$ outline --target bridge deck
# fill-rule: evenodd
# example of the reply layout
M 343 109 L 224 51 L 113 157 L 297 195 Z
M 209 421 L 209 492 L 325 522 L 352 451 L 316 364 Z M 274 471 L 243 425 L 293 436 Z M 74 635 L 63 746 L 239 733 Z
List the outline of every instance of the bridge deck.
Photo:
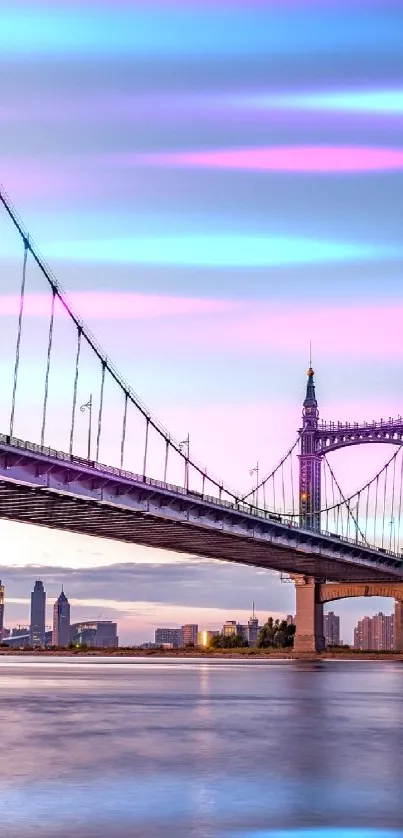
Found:
M 138 544 L 203 557 L 228 561 L 291 573 L 301 573 L 336 581 L 383 581 L 403 579 L 402 561 L 399 557 L 324 533 L 316 533 L 288 525 L 276 516 L 209 498 L 155 481 L 72 457 L 62 452 L 52 452 L 29 443 L 0 436 L 0 517 L 12 520 Z

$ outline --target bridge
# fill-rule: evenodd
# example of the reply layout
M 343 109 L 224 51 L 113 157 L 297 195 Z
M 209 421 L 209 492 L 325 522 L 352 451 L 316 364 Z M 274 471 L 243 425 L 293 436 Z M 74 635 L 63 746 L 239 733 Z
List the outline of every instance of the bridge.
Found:
M 195 460 L 190 453 L 189 437 L 181 442 L 166 430 L 127 383 L 72 306 L 68 297 L 37 249 L 6 193 L 0 190 L 0 201 L 6 224 L 10 225 L 21 251 L 13 341 L 6 363 L 0 407 L 0 516 L 7 519 L 274 570 L 288 575 L 296 582 L 296 650 L 304 653 L 323 650 L 323 603 L 350 596 L 392 596 L 395 600 L 395 647 L 403 651 L 403 563 L 401 533 L 403 478 L 403 417 L 363 423 L 320 422 L 312 365 L 308 371 L 301 426 L 292 445 L 273 470 L 248 493 L 233 489 Z M 43 392 L 35 395 L 31 413 L 24 401 L 23 357 L 31 353 L 26 322 L 31 265 L 36 270 L 48 299 L 48 323 L 44 340 Z M 373 443 L 392 445 L 392 454 L 372 478 L 352 494 L 344 492 L 327 455 L 342 448 Z M 57 373 L 59 358 L 57 335 L 61 328 L 70 346 L 70 367 L 66 367 L 63 347 L 63 375 Z M 104 420 L 110 398 L 120 409 L 119 427 Z M 86 436 L 77 418 L 80 410 L 88 420 Z M 92 393 L 83 404 L 81 394 L 90 379 Z M 38 413 L 36 438 L 30 439 L 35 409 Z M 108 464 L 101 463 L 103 450 L 108 451 Z M 6 270 L 0 251 L 0 270 Z M 99 379 L 95 395 L 94 375 Z

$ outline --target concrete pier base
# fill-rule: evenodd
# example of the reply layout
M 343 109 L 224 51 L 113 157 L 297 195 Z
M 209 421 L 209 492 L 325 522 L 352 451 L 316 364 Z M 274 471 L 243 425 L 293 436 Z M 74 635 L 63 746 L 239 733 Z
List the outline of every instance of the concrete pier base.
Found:
M 323 604 L 320 597 L 321 585 L 314 577 L 304 576 L 294 576 L 296 595 L 296 631 L 294 643 L 294 650 L 298 653 L 314 653 L 324 651 L 325 647 L 325 642 L 323 626 Z

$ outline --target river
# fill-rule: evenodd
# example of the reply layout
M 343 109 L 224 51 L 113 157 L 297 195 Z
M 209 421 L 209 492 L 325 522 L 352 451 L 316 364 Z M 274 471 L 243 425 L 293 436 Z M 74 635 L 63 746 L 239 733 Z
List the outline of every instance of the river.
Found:
M 135 659 L 2 657 L 0 661 L 0 838 L 205 838 L 265 838 L 298 835 L 360 838 L 403 834 L 403 665 L 399 663 L 329 661 L 319 663 Z

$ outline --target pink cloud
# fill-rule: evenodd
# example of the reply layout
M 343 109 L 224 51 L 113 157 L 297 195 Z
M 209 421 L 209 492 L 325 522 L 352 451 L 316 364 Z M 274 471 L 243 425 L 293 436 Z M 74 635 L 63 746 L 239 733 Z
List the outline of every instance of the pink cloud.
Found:
M 236 302 L 228 300 L 221 300 L 149 295 L 119 292 L 74 292 L 68 295 L 72 305 L 83 318 L 110 319 L 128 319 L 184 316 L 224 312 L 239 307 Z M 24 315 L 34 317 L 48 317 L 50 310 L 50 294 L 29 294 L 25 296 Z M 1 295 L 0 300 L 0 316 L 18 315 L 20 301 L 18 295 Z M 64 314 L 64 310 L 59 303 L 55 310 L 56 315 Z
M 239 170 L 292 172 L 343 173 L 403 170 L 403 149 L 397 149 L 362 147 L 302 146 L 289 147 L 276 147 L 182 152 L 142 155 L 124 155 L 120 158 L 116 158 L 116 162 L 127 163 L 143 162 L 150 165 Z
M 164 351 L 179 351 L 193 349 L 205 355 L 221 351 L 224 355 L 238 353 L 274 353 L 278 356 L 299 356 L 306 351 L 309 335 L 314 337 L 315 350 L 319 357 L 368 358 L 397 358 L 402 356 L 401 325 L 403 321 L 403 305 L 366 306 L 352 305 L 334 305 L 330 302 L 326 305 L 278 304 L 265 301 L 243 301 L 230 308 L 221 310 L 219 317 L 212 318 L 207 315 L 201 323 L 189 317 L 184 319 L 179 333 L 173 322 L 167 321 L 161 323 L 155 338 L 155 346 L 164 346 Z

